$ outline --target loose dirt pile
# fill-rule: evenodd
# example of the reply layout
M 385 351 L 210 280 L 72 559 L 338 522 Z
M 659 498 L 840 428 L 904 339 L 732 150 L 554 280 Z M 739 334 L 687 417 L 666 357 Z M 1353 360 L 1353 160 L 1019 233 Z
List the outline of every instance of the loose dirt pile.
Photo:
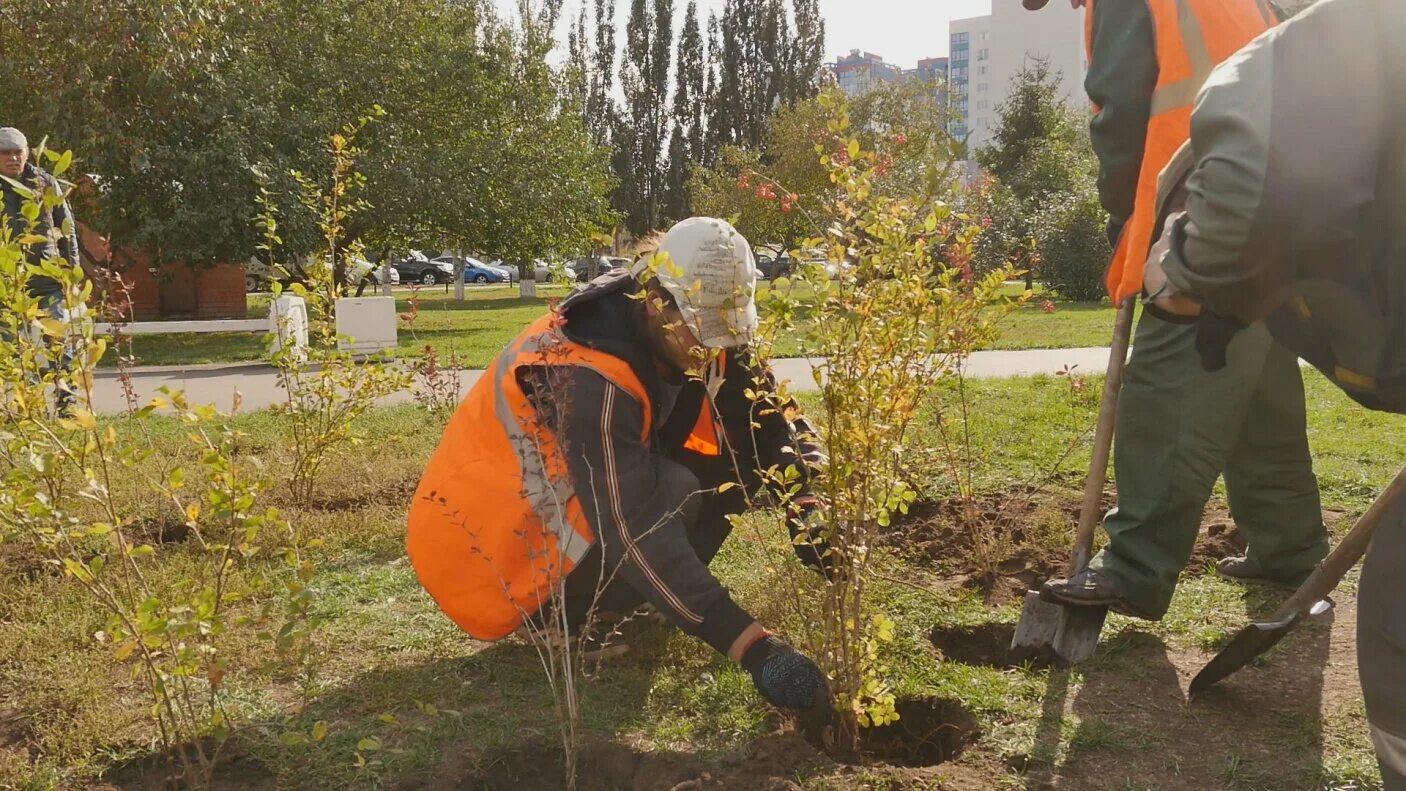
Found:
M 1017 487 L 1002 493 L 978 495 L 969 499 L 949 498 L 919 501 L 911 506 L 908 514 L 896 518 L 883 540 L 913 564 L 934 570 L 950 587 L 978 590 L 993 606 L 1018 601 L 1027 590 L 1037 589 L 1045 580 L 1065 575 L 1079 514 L 1079 501 L 1073 493 L 1056 493 L 1032 487 Z M 1185 573 L 1193 576 L 1214 571 L 1215 561 L 1245 552 L 1246 542 L 1224 506 L 1214 502 L 1208 509 Z M 1114 506 L 1117 494 L 1106 492 L 1099 507 L 1105 512 Z M 1341 513 L 1329 511 L 1323 515 L 1330 527 L 1343 517 Z

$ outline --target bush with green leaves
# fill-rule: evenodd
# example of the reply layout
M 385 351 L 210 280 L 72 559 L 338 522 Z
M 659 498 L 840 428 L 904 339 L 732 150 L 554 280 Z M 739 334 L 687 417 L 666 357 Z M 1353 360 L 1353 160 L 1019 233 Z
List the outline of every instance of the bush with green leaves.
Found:
M 1036 219 L 1036 242 L 1039 253 L 1038 275 L 1047 287 L 1067 299 L 1077 301 L 1099 301 L 1105 296 L 1104 276 L 1112 253 L 1105 230 L 1105 214 L 1095 193 L 1090 188 L 1068 194 L 1066 199 L 1043 210 Z
M 295 667 L 305 666 L 317 620 L 307 540 L 266 501 L 272 483 L 263 460 L 240 450 L 241 436 L 214 407 L 189 404 L 180 392 L 168 392 L 124 417 L 100 421 L 93 411 L 93 370 L 108 346 L 95 332 L 91 281 L 60 257 L 31 261 L 28 247 L 41 240 L 36 219 L 66 199 L 59 186 L 36 189 L 21 212 L 28 226 L 17 234 L 0 223 L 0 529 L 0 542 L 19 544 L 86 592 L 105 623 L 95 634 L 73 634 L 74 639 L 95 639 L 110 649 L 113 661 L 128 668 L 145 698 L 154 735 L 174 768 L 173 784 L 210 786 L 221 749 L 241 708 L 228 693 L 231 677 L 258 663 L 249 654 L 277 656 Z M 177 576 L 161 573 L 162 552 L 144 523 L 154 506 L 164 519 L 182 525 L 189 536 L 180 549 L 184 571 Z M 161 409 L 175 412 L 196 462 L 185 466 L 158 453 L 152 425 Z M 59 283 L 64 318 L 57 318 L 29 285 L 39 275 Z M 72 163 L 72 155 L 41 151 L 60 177 Z M 75 405 L 56 405 L 53 398 L 61 388 L 77 396 Z
M 977 277 L 963 267 L 933 267 L 934 247 L 966 257 L 979 230 L 955 212 L 948 195 L 887 195 L 875 187 L 903 153 L 902 142 L 883 141 L 878 149 L 864 148 L 843 96 L 827 92 L 819 100 L 827 115 L 825 130 L 814 149 L 834 185 L 836 196 L 814 220 L 817 237 L 806 242 L 826 249 L 828 263 L 802 264 L 794 278 L 779 278 L 760 301 L 763 318 L 761 353 L 780 335 L 798 336 L 804 355 L 819 361 L 813 370 L 822 409 L 817 437 L 829 458 L 810 486 L 826 505 L 818 537 L 833 569 L 820 597 L 796 593 L 797 621 L 808 625 L 802 639 L 829 677 L 839 718 L 827 742 L 839 754 L 862 748 L 865 728 L 897 721 L 896 696 L 886 677 L 884 651 L 893 634 L 893 621 L 873 607 L 867 590 L 880 573 L 881 537 L 918 496 L 911 482 L 942 450 L 924 446 L 913 422 L 929 408 L 938 411 L 939 420 L 960 419 L 959 410 L 944 402 L 942 381 L 958 376 L 969 353 L 994 339 L 998 320 L 1023 299 L 1002 296 L 1003 282 L 1013 273 L 1008 266 Z M 760 470 L 788 500 L 801 492 L 797 470 Z M 960 469 L 971 457 L 955 452 L 943 460 L 961 486 L 970 480 Z M 784 386 L 778 401 L 763 408 L 787 409 Z M 767 564 L 769 570 L 787 567 L 780 562 Z M 810 584 L 784 575 L 794 585 Z

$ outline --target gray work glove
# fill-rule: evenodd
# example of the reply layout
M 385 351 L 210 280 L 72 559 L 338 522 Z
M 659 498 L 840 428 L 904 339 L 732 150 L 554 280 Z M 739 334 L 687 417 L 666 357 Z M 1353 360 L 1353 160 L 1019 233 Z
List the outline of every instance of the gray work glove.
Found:
M 821 717 L 827 720 L 832 709 L 830 692 L 826 678 L 814 662 L 775 636 L 767 635 L 751 645 L 743 656 L 740 663 L 750 674 L 758 691 L 774 706 L 812 717 Z

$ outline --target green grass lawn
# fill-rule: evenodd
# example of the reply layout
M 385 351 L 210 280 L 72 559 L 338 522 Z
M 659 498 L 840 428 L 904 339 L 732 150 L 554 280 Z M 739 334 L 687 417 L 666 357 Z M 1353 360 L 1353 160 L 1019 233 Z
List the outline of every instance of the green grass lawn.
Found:
M 982 734 L 958 761 L 931 768 L 838 765 L 782 733 L 742 672 L 696 641 L 664 628 L 634 633 L 629 654 L 598 669 L 584 691 L 587 741 L 609 744 L 669 782 L 640 788 L 668 788 L 706 773 L 725 788 L 888 789 L 1379 789 L 1350 655 L 1351 622 L 1302 627 L 1269 657 L 1205 700 L 1188 705 L 1180 692 L 1189 675 L 1247 614 L 1272 607 L 1273 594 L 1250 592 L 1195 571 L 1184 581 L 1167 620 L 1152 625 L 1112 616 L 1098 658 L 1074 671 L 989 663 L 933 647 L 929 633 L 968 636 L 997 651 L 1019 614 L 1013 602 L 989 606 L 976 591 L 944 575 L 963 560 L 956 551 L 927 562 L 885 549 L 871 600 L 898 623 L 882 657 L 898 693 L 955 700 L 974 714 Z M 322 543 L 315 556 L 322 627 L 315 673 L 304 682 L 252 656 L 228 675 L 234 731 L 226 769 L 228 788 L 552 788 L 551 783 L 492 785 L 483 774 L 532 768 L 551 776 L 555 740 L 551 701 L 532 649 L 515 639 L 493 644 L 470 640 L 441 615 L 418 585 L 402 549 L 407 498 L 439 435 L 439 426 L 415 405 L 375 411 L 358 428 L 367 441 L 335 460 L 312 503 L 271 495 L 292 520 Z M 104 620 L 73 582 L 36 568 L 26 547 L 0 545 L 0 788 L 79 788 L 103 777 L 121 787 L 154 787 L 155 779 L 120 768 L 150 757 L 154 738 L 138 688 L 93 636 Z M 1075 388 L 1062 376 L 969 384 L 977 490 L 1000 499 L 1030 484 L 1076 499 L 1099 380 Z M 1355 408 L 1316 374 L 1309 374 L 1310 432 L 1326 505 L 1357 514 L 1406 459 L 1406 437 L 1399 420 Z M 741 604 L 787 636 L 805 632 L 808 603 L 823 595 L 815 579 L 787 557 L 782 532 L 752 519 L 729 540 L 713 566 Z M 286 425 L 266 412 L 237 419 L 247 436 L 240 450 L 278 472 L 286 463 Z M 166 464 L 190 459 L 179 423 L 160 420 L 154 437 Z M 154 575 L 179 580 L 191 549 L 174 543 L 158 548 Z M 920 484 L 932 494 L 949 490 L 935 462 Z M 316 745 L 291 738 L 326 722 L 328 736 Z M 151 497 L 128 490 L 135 511 L 149 513 Z M 1350 589 L 1338 598 L 1345 614 L 1353 605 Z
M 494 286 L 468 289 L 466 300 L 458 302 L 440 287 L 419 291 L 420 310 L 414 325 L 399 327 L 398 356 L 419 356 L 428 345 L 444 360 L 451 354 L 460 356 L 465 367 L 482 368 L 525 326 L 547 309 L 547 299 L 567 294 L 565 286 L 540 287 L 538 299 L 520 299 L 517 287 Z M 1114 312 L 1108 303 L 1077 303 L 1052 300 L 1053 313 L 1042 308 L 1043 294 L 1002 321 L 1002 334 L 993 349 L 1065 348 L 1109 345 Z M 184 333 L 180 334 L 135 336 L 132 347 L 140 365 L 185 365 L 224 362 L 256 361 L 265 358 L 265 336 L 248 333 Z M 249 301 L 249 317 L 260 318 L 267 314 L 268 295 L 252 295 Z M 798 343 L 782 337 L 775 346 L 779 357 L 801 353 Z M 409 312 L 409 289 L 396 289 L 397 311 L 401 316 Z M 110 353 L 102 364 L 109 366 L 116 364 Z M 1012 295 L 1022 290 L 1012 285 Z

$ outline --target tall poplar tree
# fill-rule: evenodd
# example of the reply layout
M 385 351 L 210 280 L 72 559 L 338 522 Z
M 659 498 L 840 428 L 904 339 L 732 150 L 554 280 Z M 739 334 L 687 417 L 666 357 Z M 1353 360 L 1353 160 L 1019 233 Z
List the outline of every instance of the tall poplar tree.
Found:
M 626 32 L 626 48 L 621 75 L 629 133 L 617 146 L 617 169 L 628 161 L 632 174 L 617 171 L 623 186 L 628 183 L 634 186 L 616 208 L 624 214 L 628 228 L 637 235 L 658 228 L 662 219 L 661 200 L 665 182 L 664 144 L 668 128 L 669 71 L 672 53 L 673 1 L 666 0 L 642 0 L 633 0 Z M 628 156 L 620 156 L 621 151 L 628 151 Z
M 703 119 L 702 104 L 706 89 L 703 42 L 698 19 L 696 0 L 689 0 L 679 42 L 673 103 L 673 115 L 674 127 L 671 134 L 666 185 L 665 212 L 668 219 L 684 219 L 691 211 L 687 182 L 694 164 L 700 161 L 703 148 Z

